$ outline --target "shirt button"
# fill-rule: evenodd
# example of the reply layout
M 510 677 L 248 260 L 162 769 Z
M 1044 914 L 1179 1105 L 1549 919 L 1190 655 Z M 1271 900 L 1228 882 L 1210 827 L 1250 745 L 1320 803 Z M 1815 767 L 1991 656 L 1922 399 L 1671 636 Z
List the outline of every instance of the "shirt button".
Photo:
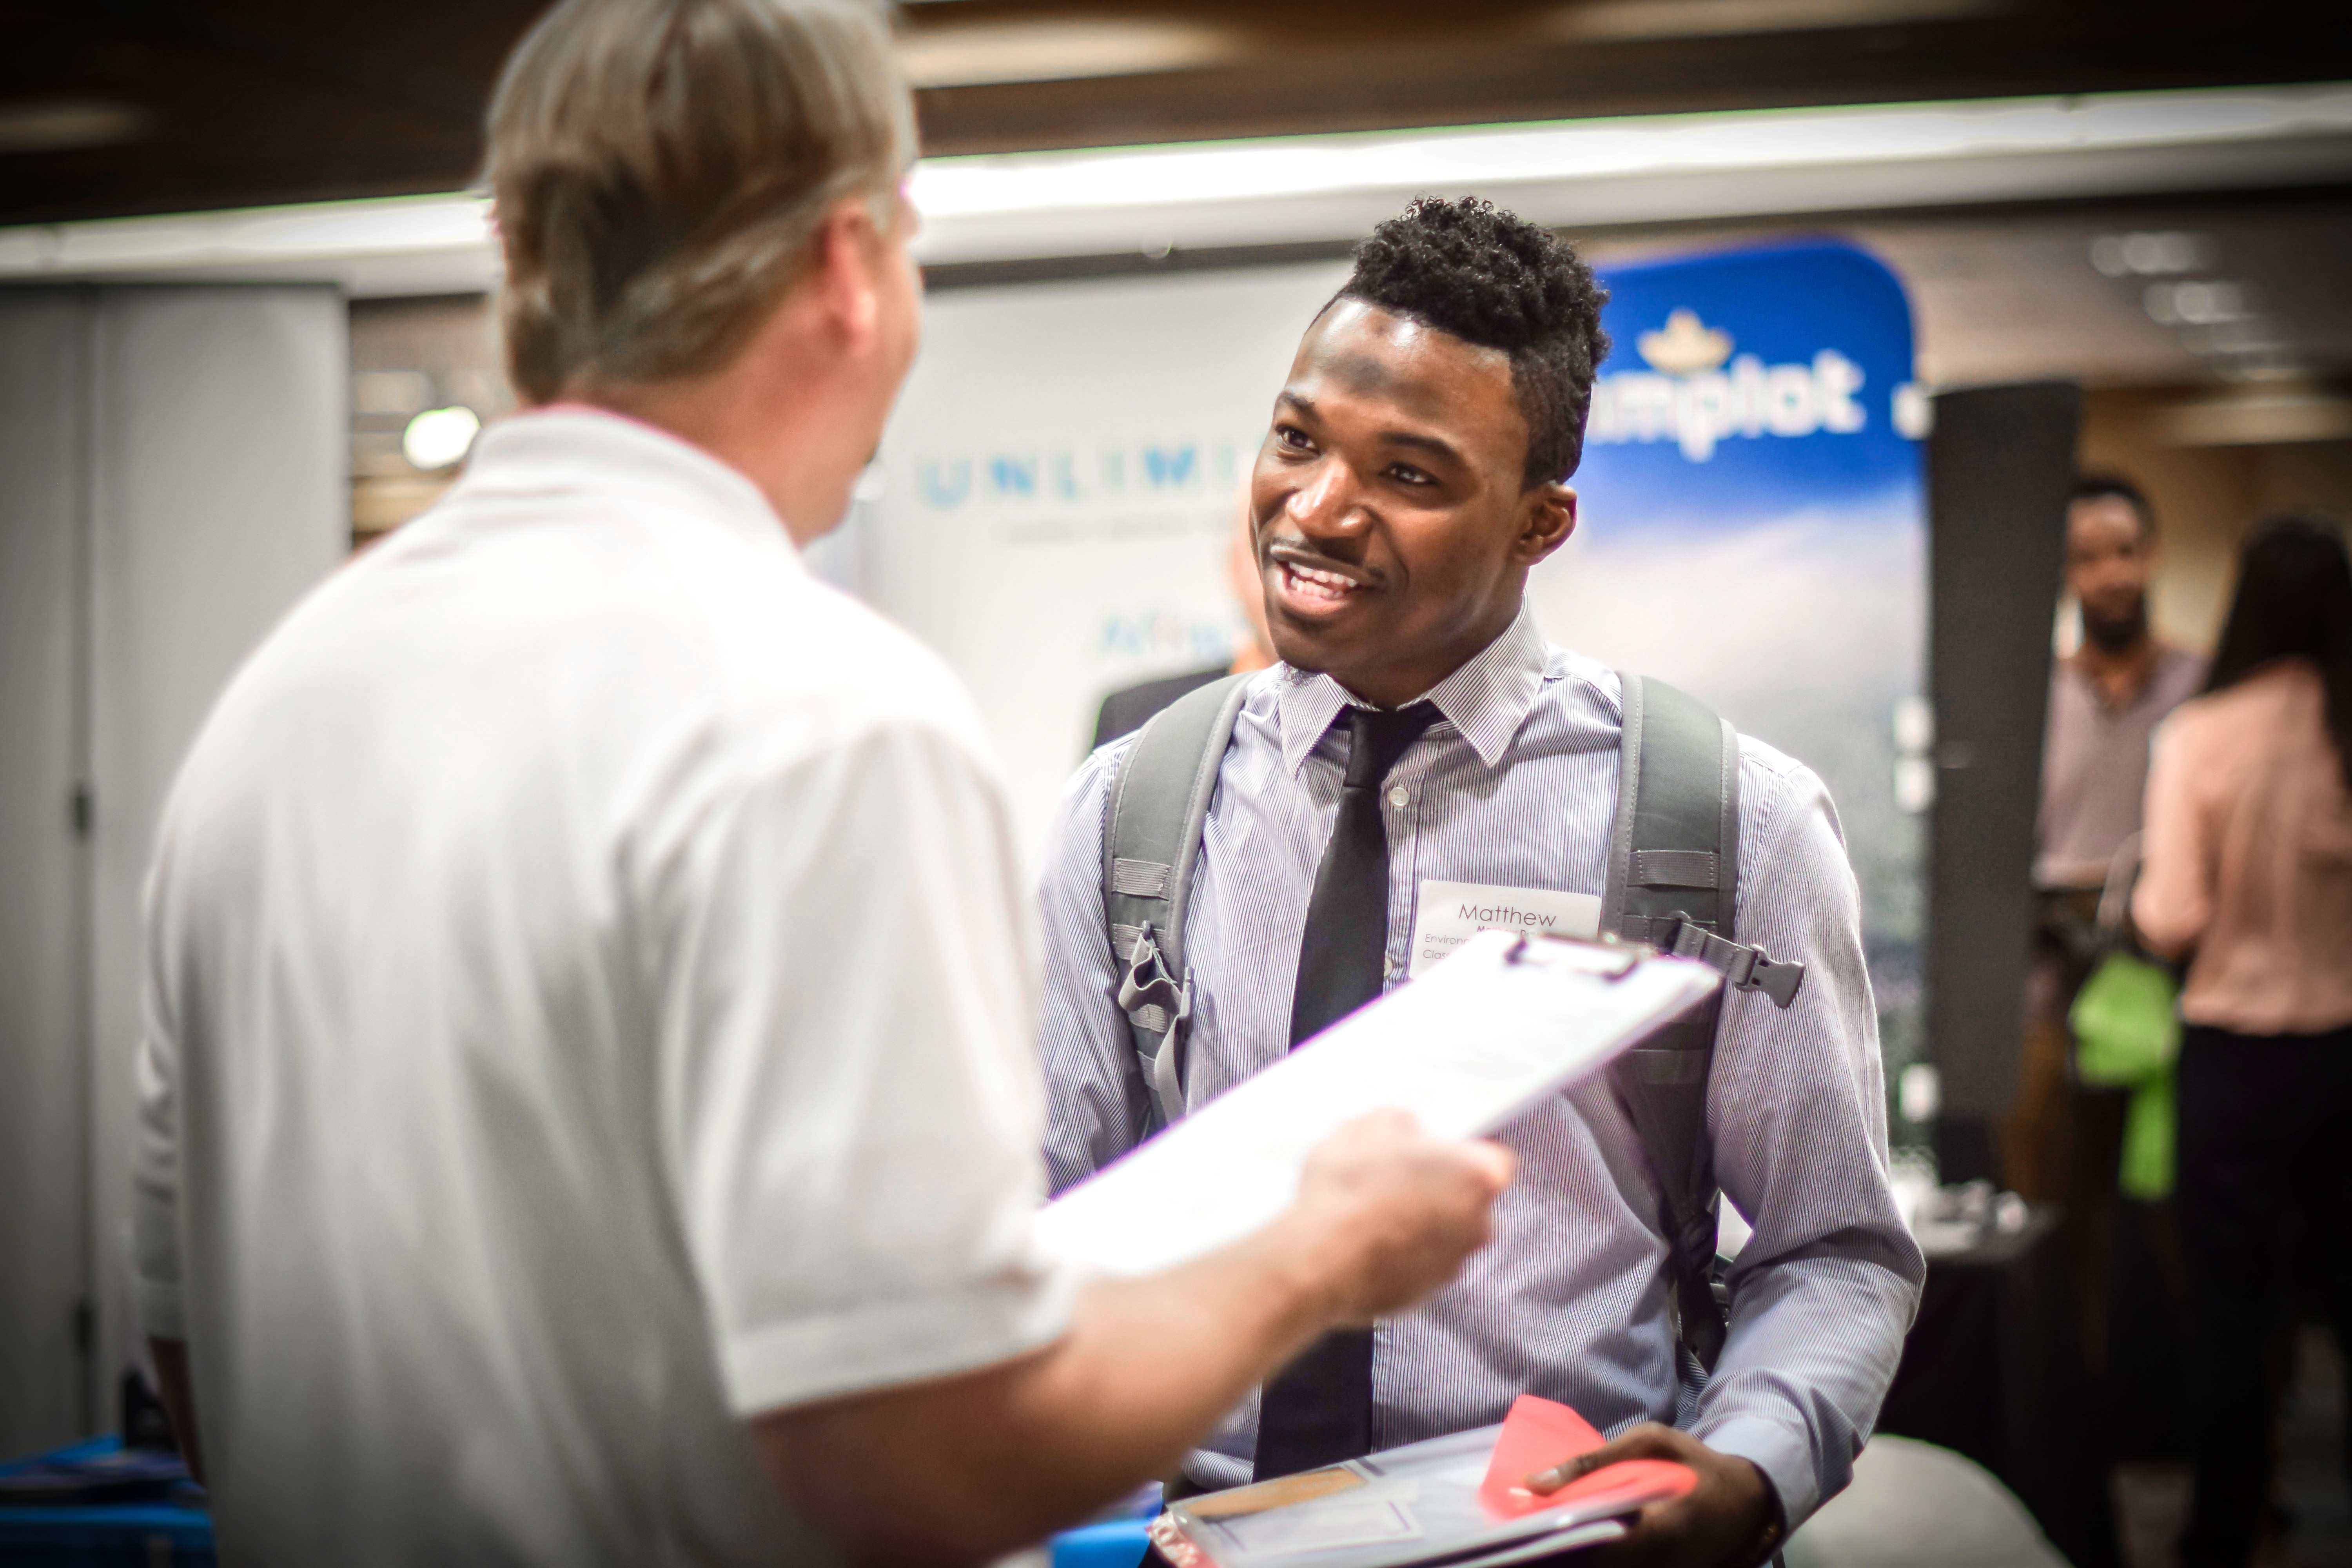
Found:
M 1383 973 L 1385 978 L 1394 979 L 1399 973 L 1402 968 L 1395 958 L 1384 956 L 1383 963 Z
M 1391 806 L 1401 808 L 1408 805 L 1411 799 L 1411 793 L 1404 785 L 1395 785 L 1387 792 L 1387 800 Z

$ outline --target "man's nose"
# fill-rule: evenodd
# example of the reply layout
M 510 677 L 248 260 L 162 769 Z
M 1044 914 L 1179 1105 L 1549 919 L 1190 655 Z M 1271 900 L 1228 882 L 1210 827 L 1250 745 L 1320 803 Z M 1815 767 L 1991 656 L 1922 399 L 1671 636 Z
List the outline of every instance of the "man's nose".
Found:
M 1305 485 L 1292 493 L 1286 509 L 1293 523 L 1307 535 L 1333 536 L 1355 531 L 1361 524 L 1361 510 L 1357 501 L 1353 474 L 1343 460 L 1327 457 Z

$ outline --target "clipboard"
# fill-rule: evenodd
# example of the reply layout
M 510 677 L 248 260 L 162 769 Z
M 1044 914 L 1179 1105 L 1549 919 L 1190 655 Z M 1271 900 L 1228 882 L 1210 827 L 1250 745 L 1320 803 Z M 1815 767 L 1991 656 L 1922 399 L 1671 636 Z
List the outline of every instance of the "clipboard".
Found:
M 1034 1239 L 1049 1252 L 1101 1274 L 1129 1277 L 1172 1268 L 1240 1239 L 1277 1217 L 1293 1200 L 1307 1154 L 1339 1125 L 1374 1110 L 1404 1109 L 1433 1137 L 1469 1138 L 1496 1130 L 1538 1099 L 1584 1078 L 1715 992 L 1723 979 L 1713 967 L 1637 945 L 1491 931 L 1475 936 L 1423 974 L 1352 1014 L 1045 1206 L 1034 1220 Z

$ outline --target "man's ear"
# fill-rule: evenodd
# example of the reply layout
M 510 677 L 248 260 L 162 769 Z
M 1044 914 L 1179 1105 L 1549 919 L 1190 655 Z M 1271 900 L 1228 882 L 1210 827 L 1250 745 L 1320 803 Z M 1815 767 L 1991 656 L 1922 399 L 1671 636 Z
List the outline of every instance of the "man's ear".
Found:
M 1578 499 L 1576 491 L 1564 482 L 1551 481 L 1534 488 L 1523 498 L 1520 531 L 1514 544 L 1520 565 L 1533 566 L 1556 552 L 1573 535 L 1578 521 Z
M 878 332 L 880 299 L 875 261 L 882 247 L 868 204 L 855 196 L 837 202 L 825 216 L 818 231 L 814 263 L 821 274 L 821 288 L 827 310 L 854 352 L 870 346 Z

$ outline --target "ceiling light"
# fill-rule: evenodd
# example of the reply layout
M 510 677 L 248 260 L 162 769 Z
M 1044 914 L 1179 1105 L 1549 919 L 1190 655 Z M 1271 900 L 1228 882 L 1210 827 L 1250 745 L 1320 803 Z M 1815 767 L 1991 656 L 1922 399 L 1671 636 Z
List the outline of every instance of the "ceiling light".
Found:
M 2188 232 L 2168 231 L 2102 235 L 2091 242 L 2090 258 L 2095 268 L 2110 278 L 2175 274 L 2193 271 L 2210 265 L 2219 249 L 2210 237 Z
M 2297 135 L 2352 133 L 2352 87 L 2105 95 L 1881 107 L 1757 110 L 1411 132 L 1387 132 L 1055 153 L 990 154 L 925 160 L 915 170 L 911 193 L 927 220 L 1302 196 L 1353 190 L 1451 189 L 1602 177 L 1922 162 L 2006 154 L 2160 147 Z
M 1171 19 L 1090 18 L 987 22 L 928 28 L 902 36 L 896 48 L 909 84 L 919 89 L 1027 82 L 1166 72 L 1222 63 L 1241 54 L 1244 41 L 1225 29 Z
M 428 472 L 452 468 L 465 458 L 481 427 L 479 419 L 473 410 L 461 405 L 422 411 L 408 422 L 402 438 L 402 452 L 414 468 Z
M 0 106 L 0 153 L 69 151 L 135 142 L 146 134 L 154 118 L 148 110 L 134 104 L 106 99 L 65 98 L 16 101 Z
M 2184 326 L 2179 334 L 2182 346 L 2189 352 L 2202 355 L 2273 354 L 2290 346 L 2276 335 L 2273 326 L 2258 319 L 2247 319 L 2207 326 Z
M 1543 28 L 1555 37 L 1579 41 L 1736 36 L 1869 26 L 1899 25 L 1983 16 L 2012 9 L 2011 0 L 1588 0 L 1558 7 Z
M 2155 411 L 2155 428 L 2159 440 L 2181 446 L 2227 446 L 2340 440 L 2352 437 L 2352 399 L 2320 392 L 2281 392 L 2228 395 L 2173 405 Z
M 2143 293 L 2144 307 L 2151 319 L 2165 326 L 2206 326 L 2245 320 L 2252 312 L 2251 287 L 2233 281 L 2194 280 L 2173 283 L 2160 282 L 2149 284 Z

